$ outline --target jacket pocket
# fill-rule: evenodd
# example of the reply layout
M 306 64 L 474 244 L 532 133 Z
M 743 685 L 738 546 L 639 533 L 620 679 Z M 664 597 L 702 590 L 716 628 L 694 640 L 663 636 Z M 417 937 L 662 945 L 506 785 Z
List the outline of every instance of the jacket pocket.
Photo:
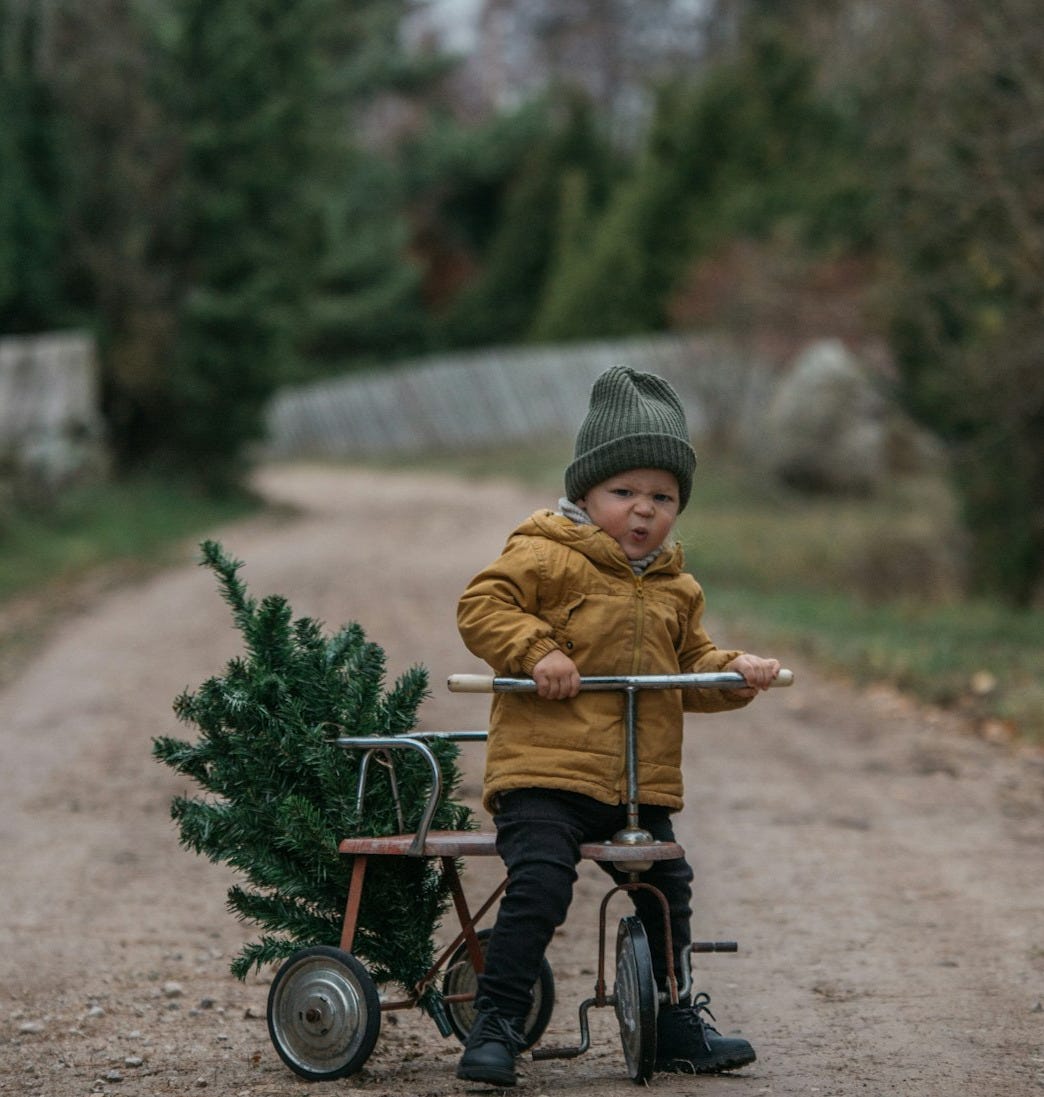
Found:
M 577 618 L 580 610 L 586 600 L 586 595 L 580 592 L 570 592 L 555 612 L 549 619 L 553 632 L 554 638 L 562 650 L 571 655 L 576 649 L 578 637 Z

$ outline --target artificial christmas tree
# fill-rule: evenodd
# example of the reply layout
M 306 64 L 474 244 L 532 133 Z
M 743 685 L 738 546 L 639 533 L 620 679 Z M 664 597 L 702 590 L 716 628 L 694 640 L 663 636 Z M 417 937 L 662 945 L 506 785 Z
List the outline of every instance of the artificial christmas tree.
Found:
M 242 872 L 249 886 L 233 886 L 227 895 L 230 910 L 267 931 L 243 948 L 231 965 L 236 977 L 312 945 L 338 945 L 351 864 L 337 852 L 342 837 L 395 834 L 400 829 L 388 767 L 372 767 L 363 811 L 355 806 L 360 755 L 335 746 L 337 736 L 398 736 L 415 728 L 417 707 L 428 692 L 426 671 L 418 665 L 405 672 L 388 692 L 384 690 L 385 653 L 353 622 L 327 638 L 312 618 L 293 619 L 288 602 L 273 594 L 256 603 L 237 574 L 243 563 L 228 556 L 217 542 L 205 541 L 202 563 L 214 571 L 246 646 L 246 655 L 230 660 L 222 676 L 208 679 L 194 692 L 182 692 L 173 705 L 180 720 L 198 726 L 201 737 L 193 744 L 168 736 L 154 740 L 153 755 L 203 787 L 204 797 L 176 796 L 171 811 L 184 846 Z M 401 857 L 379 859 L 370 867 L 354 947 L 374 980 L 414 987 L 433 963 L 433 934 L 449 896 L 440 873 L 429 859 Z M 407 831 L 416 826 L 427 798 L 430 778 L 424 761 L 408 751 L 397 752 L 394 775 Z M 457 830 L 474 828 L 470 810 L 452 797 L 461 779 L 452 742 L 431 743 L 442 767 L 446 792 L 434 821 L 435 827 Z

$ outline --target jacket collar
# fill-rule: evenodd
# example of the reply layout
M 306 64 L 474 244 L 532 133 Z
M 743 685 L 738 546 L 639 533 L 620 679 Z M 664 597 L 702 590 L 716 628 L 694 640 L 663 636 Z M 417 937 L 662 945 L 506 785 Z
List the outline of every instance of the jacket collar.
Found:
M 600 566 L 615 570 L 625 571 L 629 577 L 634 578 L 630 562 L 614 539 L 596 525 L 581 525 L 562 515 L 547 509 L 535 511 L 511 535 L 542 536 L 581 553 Z M 664 551 L 644 570 L 643 577 L 660 572 L 678 573 L 682 570 L 683 554 L 679 545 Z

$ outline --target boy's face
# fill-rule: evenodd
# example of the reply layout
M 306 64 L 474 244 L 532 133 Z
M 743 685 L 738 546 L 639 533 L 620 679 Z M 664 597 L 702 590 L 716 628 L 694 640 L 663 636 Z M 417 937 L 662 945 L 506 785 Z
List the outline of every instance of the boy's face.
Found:
M 587 512 L 593 522 L 615 539 L 629 560 L 638 560 L 660 546 L 670 533 L 678 513 L 679 503 L 679 488 L 675 474 L 659 469 L 638 468 L 619 473 L 590 489 L 585 496 L 575 501 Z

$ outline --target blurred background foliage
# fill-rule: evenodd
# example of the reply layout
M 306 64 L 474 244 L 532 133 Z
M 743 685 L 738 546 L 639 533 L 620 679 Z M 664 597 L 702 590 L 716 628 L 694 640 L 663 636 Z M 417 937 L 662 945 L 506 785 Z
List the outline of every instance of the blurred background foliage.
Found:
M 241 482 L 247 445 L 260 435 L 264 404 L 280 385 L 466 346 L 589 339 L 677 329 L 727 329 L 751 346 L 791 347 L 826 334 L 888 347 L 894 396 L 946 444 L 968 549 L 969 589 L 1025 608 L 1039 596 L 1044 548 L 1044 69 L 1044 10 L 1033 0 L 716 0 L 680 8 L 699 13 L 699 34 L 675 40 L 640 83 L 620 79 L 597 91 L 567 64 L 498 102 L 468 94 L 462 59 L 433 38 L 403 33 L 423 5 L 393 0 L 0 0 L 0 333 L 89 328 L 100 344 L 107 424 L 119 471 L 176 472 L 214 492 Z M 570 33 L 602 44 L 636 39 L 680 7 L 668 1 L 580 3 L 580 29 L 548 8 L 539 43 L 549 57 L 565 51 Z M 620 103 L 635 89 L 649 106 L 621 120 Z M 527 6 L 499 0 L 488 11 L 517 17 Z

